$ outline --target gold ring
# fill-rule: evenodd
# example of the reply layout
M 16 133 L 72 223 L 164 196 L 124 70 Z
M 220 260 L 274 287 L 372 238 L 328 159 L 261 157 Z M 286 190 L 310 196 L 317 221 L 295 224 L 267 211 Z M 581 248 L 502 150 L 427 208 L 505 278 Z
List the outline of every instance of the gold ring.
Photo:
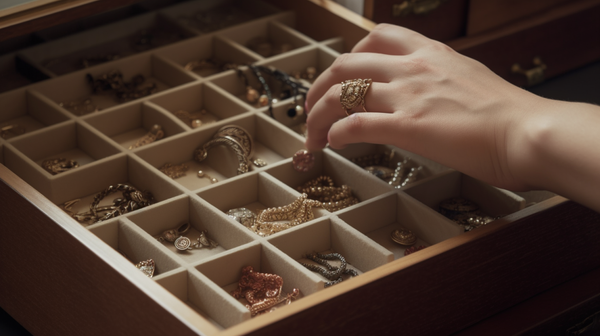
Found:
M 354 112 L 352 111 L 356 106 L 361 105 L 364 111 L 367 112 L 365 105 L 365 96 L 372 82 L 372 79 L 357 79 L 347 80 L 341 83 L 342 86 L 340 96 L 340 102 L 347 115 L 350 115 Z

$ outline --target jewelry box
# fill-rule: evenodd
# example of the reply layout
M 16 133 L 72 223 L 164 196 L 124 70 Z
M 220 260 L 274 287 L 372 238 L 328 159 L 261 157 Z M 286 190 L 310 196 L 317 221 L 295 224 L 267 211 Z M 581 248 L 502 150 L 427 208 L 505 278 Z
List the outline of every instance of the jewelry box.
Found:
M 287 112 L 297 104 L 291 96 L 272 103 L 272 109 L 246 101 L 247 86 L 235 70 L 218 68 L 185 69 L 192 62 L 207 59 L 272 67 L 289 74 L 312 67 L 320 73 L 368 32 L 360 19 L 329 2 L 299 1 L 293 4 L 231 1 L 233 23 L 214 26 L 202 14 L 224 5 L 225 1 L 190 1 L 177 4 L 20 51 L 22 61 L 52 78 L 0 94 L 0 127 L 19 125 L 24 132 L 6 133 L 0 140 L 0 220 L 4 232 L 0 237 L 0 305 L 34 334 L 173 334 L 196 335 L 344 333 L 351 334 L 446 334 L 456 332 L 600 266 L 600 215 L 545 190 L 519 193 L 498 189 L 417 155 L 389 146 L 358 144 L 339 151 L 328 149 L 314 153 L 314 166 L 306 173 L 293 169 L 293 155 L 303 147 L 302 116 L 290 117 Z M 268 236 L 259 236 L 227 214 L 230 209 L 245 208 L 253 212 L 290 205 L 302 195 L 298 187 L 325 175 L 336 185 L 348 185 L 359 202 L 339 210 L 313 209 L 314 219 Z M 276 274 L 283 279 L 282 293 L 300 292 L 296 298 L 256 317 L 233 293 L 246 266 L 260 273 Z M 204 161 L 195 160 L 193 152 L 231 125 L 242 129 L 252 138 L 253 156 L 267 165 L 254 165 L 249 172 L 237 175 L 238 159 L 227 145 L 212 148 Z M 409 158 L 421 176 L 399 190 L 360 167 L 361 159 L 385 155 L 392 165 Z M 94 93 L 89 84 L 116 70 L 125 82 L 139 75 L 154 85 L 151 94 L 119 101 L 111 95 Z M 442 201 L 458 196 L 471 200 L 496 220 L 470 231 L 439 213 Z M 329 286 L 327 278 L 301 265 L 314 253 L 338 253 L 357 275 L 345 277 L 342 282 Z M 120 195 L 130 202 L 134 191 L 149 191 L 154 199 L 138 209 L 138 202 L 123 214 L 116 212 L 96 223 L 82 224 L 70 215 L 90 212 L 90 203 L 114 211 Z M 156 238 L 166 231 L 188 224 L 185 236 L 196 242 L 205 234 L 219 246 L 179 251 L 173 243 Z M 247 46 L 255 37 L 291 45 L 282 53 L 266 57 Z M 410 230 L 424 248 L 406 255 L 408 247 L 395 243 L 390 234 L 403 229 Z M 77 162 L 77 167 L 58 172 L 45 169 L 44 162 L 63 157 Z M 146 45 L 147 32 L 158 27 L 169 27 L 156 44 Z M 105 58 L 84 69 L 78 61 L 101 51 Z M 172 178 L 160 170 L 168 164 L 179 165 L 185 175 Z M 151 134 L 156 124 L 162 133 L 138 147 L 135 142 Z M 254 88 L 260 86 L 247 67 L 242 70 Z M 304 28 L 311 21 L 322 30 L 317 35 Z M 196 116 L 191 119 L 180 118 L 182 109 Z M 152 279 L 138 269 L 152 267 Z M 202 26 L 194 22 L 194 15 L 203 17 Z

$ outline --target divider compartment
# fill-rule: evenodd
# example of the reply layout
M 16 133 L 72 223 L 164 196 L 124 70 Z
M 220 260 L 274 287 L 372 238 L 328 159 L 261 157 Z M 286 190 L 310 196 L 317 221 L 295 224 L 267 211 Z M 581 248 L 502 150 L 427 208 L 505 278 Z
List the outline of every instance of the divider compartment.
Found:
M 381 246 L 393 253 L 395 260 L 404 257 L 404 253 L 408 246 L 399 245 L 391 239 L 391 233 L 395 230 L 403 228 L 412 231 L 418 239 L 412 246 L 430 246 L 460 234 L 465 231 L 462 227 L 452 222 L 420 202 L 402 192 L 392 192 L 362 203 L 359 207 L 349 210 L 342 210 L 336 215 L 343 221 L 368 237 Z
M 306 294 L 303 293 L 313 293 L 318 284 L 298 268 L 296 262 L 284 256 L 276 249 L 269 244 L 263 243 L 251 243 L 241 248 L 222 255 L 216 258 L 201 263 L 195 267 L 200 273 L 210 280 L 196 284 L 205 288 L 205 292 L 210 291 L 221 296 L 218 302 L 216 294 L 214 301 L 205 300 L 201 304 L 200 308 L 208 313 L 213 319 L 226 328 L 252 318 L 250 312 L 245 306 L 248 302 L 243 298 L 236 300 L 231 294 L 238 286 L 242 269 L 247 266 L 251 266 L 255 272 L 274 274 L 281 276 L 283 280 L 283 288 L 281 294 L 283 298 L 295 288 L 300 289 L 300 296 L 291 303 L 292 304 Z
M 165 231 L 177 228 L 186 223 L 191 226 L 188 232 L 182 234 L 195 243 L 201 232 L 205 230 L 208 238 L 218 243 L 218 247 L 212 248 L 193 249 L 186 251 L 179 251 L 175 248 L 174 243 L 165 240 L 161 242 L 172 254 L 188 263 L 194 263 L 204 259 L 250 242 L 254 239 L 248 231 L 230 222 L 225 217 L 218 214 L 206 203 L 195 198 L 181 196 L 169 200 L 157 207 L 141 212 L 133 213 L 127 218 L 141 228 L 155 240 Z
M 245 64 L 255 62 L 258 58 L 248 51 L 233 44 L 215 34 L 211 34 L 184 41 L 156 51 L 157 56 L 173 64 L 196 77 L 208 77 L 220 73 L 224 70 L 222 66 L 226 64 Z M 216 66 L 210 66 L 211 63 Z M 204 61 L 208 63 L 200 63 Z
M 432 179 L 440 173 L 449 171 L 451 169 L 438 163 L 408 151 L 389 145 L 381 145 L 375 144 L 362 143 L 358 144 L 352 144 L 341 150 L 334 150 L 339 154 L 360 166 L 362 162 L 374 161 L 369 158 L 383 158 L 385 163 L 384 167 L 393 170 L 396 168 L 398 162 L 402 162 L 404 159 L 408 159 L 408 166 L 405 170 L 404 177 L 410 172 L 410 168 L 422 167 L 418 173 L 417 180 L 401 188 L 403 190 Z M 367 166 L 382 166 L 382 164 L 374 164 L 368 163 Z
M 348 185 L 351 189 L 355 197 L 361 202 L 385 193 L 389 191 L 387 184 L 366 172 L 356 167 L 345 159 L 326 149 L 326 150 L 312 153 L 315 157 L 314 166 L 307 173 L 295 171 L 289 159 L 266 170 L 271 175 L 277 179 L 298 192 L 297 188 L 309 181 L 314 180 L 321 176 L 328 176 L 332 178 L 335 186 L 339 187 L 343 185 Z
M 281 185 L 281 183 L 269 175 L 262 173 L 251 173 L 229 181 L 221 185 L 216 186 L 200 191 L 197 195 L 223 213 L 227 213 L 229 210 L 243 207 L 257 214 L 263 209 L 284 206 L 290 204 L 298 198 L 297 194 Z M 316 219 L 328 213 L 318 208 L 313 208 L 313 213 Z M 231 218 L 227 217 L 230 222 L 244 229 L 244 226 Z
M 0 114 L 0 137 L 6 140 L 53 125 L 69 120 L 69 116 L 43 97 L 40 96 L 37 92 L 25 89 L 21 89 L 0 95 L 0 106 L 4 106 Z
M 114 93 L 110 91 L 94 93 L 88 78 L 90 74 L 94 79 L 116 70 L 122 73 L 123 81 L 130 83 L 135 76 L 142 75 L 145 80 L 140 89 L 155 85 L 155 90 L 153 94 L 193 81 L 194 77 L 171 64 L 148 53 L 144 53 L 121 60 L 103 64 L 87 69 L 82 70 L 54 79 L 39 83 L 33 86 L 36 90 L 75 115 L 83 115 L 97 111 L 101 111 L 120 104 L 129 103 L 148 96 L 133 97 L 123 100 L 118 100 Z M 69 106 L 80 104 L 87 100 L 91 101 L 83 108 L 75 109 Z
M 348 263 L 347 268 L 355 270 L 359 275 L 392 261 L 394 258 L 391 252 L 386 250 L 335 216 L 320 219 L 308 225 L 287 230 L 279 235 L 267 238 L 268 241 L 292 259 L 298 262 L 297 265 L 307 277 L 318 280 L 318 290 L 323 289 L 329 280 L 323 276 L 308 269 L 301 265 L 300 262 L 319 266 L 316 262 L 306 258 L 307 255 L 316 252 L 324 254 L 334 252 L 341 254 Z M 333 261 L 330 265 L 339 267 L 339 262 Z M 342 281 L 346 281 L 351 277 L 345 274 Z M 314 292 L 304 294 L 308 295 Z
M 100 224 L 90 228 L 90 232 L 96 235 L 108 245 L 117 251 L 132 263 L 132 267 L 139 262 L 153 259 L 156 265 L 154 273 L 154 276 L 169 272 L 181 267 L 180 263 L 168 253 L 160 249 L 158 245 L 151 241 L 144 232 L 125 218 L 119 220 Z
M 159 126 L 163 133 L 163 137 L 143 146 L 149 146 L 161 141 L 166 141 L 170 136 L 187 131 L 185 127 L 179 123 L 173 118 L 151 104 L 143 103 L 125 105 L 104 113 L 90 115 L 86 117 L 85 121 L 124 148 L 128 149 L 136 144 L 138 140 L 145 137 L 155 125 Z M 130 148 L 135 150 L 138 148 Z
M 194 36 L 196 34 L 158 13 L 154 12 L 137 16 L 132 18 L 79 33 L 57 40 L 26 49 L 20 52 L 21 56 L 30 63 L 35 65 L 51 77 L 63 75 L 117 59 L 121 59 Z
M 151 99 L 150 102 L 169 112 L 182 121 L 187 126 L 186 130 L 194 128 L 203 128 L 215 122 L 233 117 L 248 111 L 246 106 L 224 95 L 223 91 L 219 89 L 209 82 L 191 84 L 174 91 L 159 95 Z M 201 125 L 196 127 L 191 123 L 196 119 L 201 120 Z
M 267 58 L 288 52 L 308 45 L 314 43 L 311 39 L 296 31 L 289 27 L 294 25 L 294 14 L 287 12 L 276 16 L 263 19 L 224 31 L 218 35 L 225 37 L 241 47 L 251 51 L 254 56 L 258 59 Z
M 434 210 L 439 211 L 439 206 L 442 201 L 455 197 L 463 197 L 477 204 L 480 210 L 492 217 L 501 217 L 518 211 L 524 208 L 525 204 L 525 199 L 515 193 L 494 187 L 456 171 L 448 171 L 441 174 L 435 178 L 412 187 L 405 190 L 405 192 Z
M 228 146 L 217 146 L 209 150 L 207 159 L 199 163 L 193 159 L 194 150 L 210 141 L 220 128 L 227 125 L 232 125 L 241 127 L 247 131 L 253 139 L 253 153 L 252 158 L 258 158 L 267 163 L 267 167 L 292 156 L 298 148 L 302 148 L 303 144 L 284 130 L 280 128 L 272 121 L 260 115 L 244 114 L 208 125 L 204 128 L 170 138 L 168 142 L 158 143 L 154 146 L 146 148 L 141 148 L 136 152 L 138 156 L 156 168 L 160 168 L 168 163 L 176 165 L 184 164 L 187 168 L 184 176 L 175 179 L 175 181 L 190 190 L 194 190 L 212 185 L 210 179 L 205 177 L 199 178 L 197 174 L 199 170 L 220 182 L 237 175 L 237 170 L 239 163 L 237 156 Z M 260 170 L 265 168 L 250 167 L 254 170 Z

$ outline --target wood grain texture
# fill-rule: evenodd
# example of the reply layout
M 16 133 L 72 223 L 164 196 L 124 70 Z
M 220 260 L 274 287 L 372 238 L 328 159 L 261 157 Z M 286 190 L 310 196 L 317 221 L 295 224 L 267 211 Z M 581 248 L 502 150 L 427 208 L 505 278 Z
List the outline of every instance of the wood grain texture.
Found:
M 402 1 L 394 0 L 373 0 L 369 2 L 365 2 L 365 14 L 369 13 L 367 17 L 377 23 L 389 23 L 399 25 L 416 31 L 430 38 L 441 41 L 448 41 L 465 35 L 468 9 L 468 5 L 466 0 L 450 0 L 444 3 L 434 10 L 426 14 L 417 15 L 412 14 L 402 17 L 394 17 L 392 9 L 394 4 L 398 4 Z
M 195 335 L 195 333 L 103 260 L 24 197 L 39 199 L 44 197 L 35 193 L 21 195 L 0 179 L 0 225 L 3 232 L 0 237 L 0 305 L 30 332 L 36 335 L 170 335 Z M 0 174 L 4 180 L 13 174 L 0 164 Z M 27 185 L 15 177 L 10 184 L 20 183 L 27 190 Z
M 585 6 L 578 4 L 574 5 L 571 11 L 549 13 L 547 18 L 541 17 L 527 25 L 496 31 L 478 38 L 457 40 L 449 44 L 453 48 L 463 54 L 482 62 L 497 74 L 514 84 L 521 86 L 526 84 L 525 76 L 511 73 L 511 66 L 516 63 L 520 64 L 522 68 L 528 69 L 532 67 L 532 59 L 538 55 L 547 66 L 545 73 L 545 78 L 552 78 L 573 69 L 590 63 L 600 58 L 600 1 L 588 1 Z
M 469 14 L 467 28 L 467 35 L 473 35 L 503 25 L 507 24 L 512 21 L 532 15 L 567 1 L 568 0 L 530 0 L 526 1 L 518 0 L 469 0 Z
M 346 335 L 395 335 L 399 334 L 416 335 L 444 335 L 455 332 L 554 286 L 600 266 L 600 244 L 596 243 L 600 237 L 600 215 L 575 203 L 567 202 L 507 225 L 497 232 L 466 243 L 436 257 L 424 261 L 327 301 L 249 334 L 254 335 L 278 334 L 295 335 L 342 333 Z M 566 246 L 579 246 L 572 250 Z
M 455 334 L 454 336 L 505 335 L 529 335 L 564 336 L 567 329 L 578 323 L 582 322 L 585 318 L 600 310 L 600 267 L 580 276 L 568 282 L 559 285 L 528 300 L 480 322 Z

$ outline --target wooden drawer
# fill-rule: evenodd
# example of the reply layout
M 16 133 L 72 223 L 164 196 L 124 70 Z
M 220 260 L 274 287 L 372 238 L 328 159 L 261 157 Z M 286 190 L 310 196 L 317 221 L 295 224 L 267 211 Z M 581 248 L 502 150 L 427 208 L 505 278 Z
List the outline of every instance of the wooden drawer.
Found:
M 218 210 L 251 190 L 288 197 L 294 193 L 290 182 L 300 178 L 291 174 L 289 150 L 303 140 L 286 126 L 268 118 L 264 109 L 243 110 L 235 95 L 225 93 L 231 85 L 227 75 L 202 79 L 182 72 L 186 54 L 206 52 L 204 37 L 200 37 L 88 69 L 91 73 L 121 66 L 153 69 L 151 74 L 161 77 L 170 71 L 179 74 L 163 80 L 173 87 L 161 93 L 89 116 L 74 116 L 56 106 L 56 102 L 81 90 L 86 70 L 82 70 L 0 95 L 4 107 L 29 112 L 29 117 L 46 118 L 47 126 L 12 139 L 0 139 L 0 260 L 0 305 L 34 334 L 129 335 L 299 335 L 332 333 L 355 334 L 398 334 L 428 335 L 453 333 L 554 286 L 600 267 L 600 215 L 565 199 L 543 193 L 514 194 L 498 190 L 431 162 L 422 161 L 431 175 L 406 192 L 393 190 L 347 160 L 374 149 L 368 146 L 356 146 L 340 152 L 325 150 L 319 158 L 322 170 L 356 183 L 362 202 L 355 207 L 325 215 L 292 233 L 314 228 L 333 236 L 332 241 L 347 239 L 359 260 L 375 254 L 385 263 L 330 288 L 321 289 L 271 313 L 235 322 L 223 328 L 223 322 L 215 322 L 218 312 L 205 313 L 209 308 L 231 303 L 239 313 L 245 307 L 229 302 L 223 289 L 215 289 L 216 297 L 198 288 L 218 282 L 219 268 L 233 268 L 231 261 L 246 256 L 264 261 L 264 268 L 274 261 L 289 261 L 287 245 L 314 243 L 315 235 L 298 236 L 298 240 L 252 238 L 235 230 Z M 190 95 L 226 107 L 232 121 L 267 131 L 258 141 L 265 147 L 277 147 L 282 158 L 264 169 L 222 181 L 212 187 L 191 188 L 163 177 L 157 169 L 162 156 L 185 157 L 186 148 L 194 148 L 208 130 L 192 130 L 174 122 L 165 141 L 130 153 L 115 137 L 115 129 L 135 119 L 164 117 L 178 104 L 194 101 Z M 291 30 L 274 23 L 270 24 L 307 42 L 288 55 L 259 61 L 282 67 L 313 62 L 323 68 L 340 52 L 348 49 L 368 32 L 360 18 L 327 1 L 271 2 L 294 13 L 297 25 Z M 477 194 L 492 207 L 507 201 L 510 214 L 480 229 L 444 238 L 418 253 L 388 261 L 391 252 L 372 230 L 386 220 L 398 217 L 415 226 L 441 224 L 432 235 L 457 231 L 433 209 L 444 193 Z M 87 229 L 56 206 L 73 194 L 83 195 L 87 184 L 100 183 L 110 174 L 154 188 L 158 203 Z M 153 239 L 148 224 L 180 218 L 209 218 L 217 233 L 220 223 L 242 238 L 225 251 L 202 262 L 188 262 Z M 52 177 L 34 163 L 44 151 L 76 133 L 99 157 L 86 168 Z M 115 248 L 126 246 L 134 253 L 153 252 L 162 258 L 163 265 L 176 264 L 154 281 L 143 276 Z M 228 33 L 218 39 L 217 45 L 235 45 L 237 37 Z M 286 105 L 276 106 L 275 113 L 282 113 Z M 523 208 L 524 202 L 537 204 Z
M 473 0 L 469 2 L 469 14 L 467 28 L 467 35 L 472 35 L 508 24 L 512 21 L 527 17 L 555 7 L 557 5 L 567 2 L 566 0 L 542 0 L 522 1 L 510 0 L 512 1 L 490 0 Z M 577 1 L 569 1 L 572 3 Z
M 435 3 L 434 8 L 425 12 L 420 12 L 421 9 L 400 11 L 405 5 L 411 1 L 391 0 L 366 0 L 364 3 L 364 16 L 373 21 L 379 23 L 389 23 L 399 25 L 417 31 L 426 36 L 441 41 L 448 41 L 465 35 L 467 19 L 468 5 L 466 0 L 430 1 L 421 1 L 425 3 Z M 424 6 L 423 10 L 428 7 Z
M 480 61 L 496 73 L 512 83 L 521 86 L 529 86 L 526 76 L 522 74 L 515 74 L 512 70 L 513 64 L 519 64 L 525 71 L 536 66 L 532 64 L 535 57 L 539 57 L 545 65 L 544 76 L 550 78 L 600 59 L 600 22 L 598 18 L 600 14 L 600 1 L 580 1 L 555 7 L 544 14 L 516 22 L 510 26 L 497 29 L 476 36 L 459 39 L 449 42 L 450 46 L 461 53 Z

